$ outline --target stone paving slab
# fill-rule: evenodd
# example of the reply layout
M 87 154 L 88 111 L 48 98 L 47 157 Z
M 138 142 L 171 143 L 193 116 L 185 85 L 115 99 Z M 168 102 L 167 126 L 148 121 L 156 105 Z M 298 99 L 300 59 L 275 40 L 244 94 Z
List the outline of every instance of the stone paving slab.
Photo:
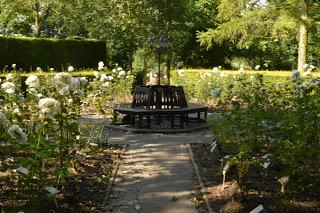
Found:
M 114 213 L 134 213 L 138 212 L 145 213 L 196 213 L 197 211 L 192 203 L 192 195 L 198 184 L 194 177 L 192 164 L 188 153 L 187 144 L 192 143 L 208 143 L 212 141 L 212 134 L 210 129 L 204 130 L 198 132 L 177 134 L 136 134 L 104 128 L 105 135 L 108 139 L 107 143 L 112 144 L 121 144 L 128 145 L 123 161 L 119 169 L 112 196 L 111 205 Z M 84 119 L 87 123 L 93 123 L 103 125 L 104 123 L 103 119 L 99 120 L 89 117 Z
M 186 145 L 180 144 L 172 144 L 168 145 L 167 141 L 160 143 L 154 143 L 148 144 L 138 143 L 130 146 L 127 152 L 123 163 L 120 168 L 118 179 L 116 186 L 118 189 L 117 199 L 112 201 L 113 212 L 122 213 L 132 213 L 136 212 L 149 213 L 193 213 L 197 212 L 192 203 L 192 194 L 196 183 L 193 180 L 193 169 L 188 154 Z

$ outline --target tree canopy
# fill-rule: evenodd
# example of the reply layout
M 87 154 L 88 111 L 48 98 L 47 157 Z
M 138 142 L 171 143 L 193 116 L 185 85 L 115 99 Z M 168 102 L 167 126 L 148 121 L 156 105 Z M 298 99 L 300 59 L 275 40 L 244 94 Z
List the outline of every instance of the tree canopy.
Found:
M 267 0 L 241 0 L 237 1 L 227 0 L 222 0 L 218 8 L 219 12 L 217 18 L 220 22 L 219 27 L 207 29 L 207 31 L 198 33 L 198 38 L 201 44 L 209 48 L 215 43 L 220 43 L 227 39 L 241 47 L 264 41 L 270 42 L 277 41 L 287 42 L 293 39 L 299 40 L 299 54 L 298 67 L 301 72 L 304 64 L 307 63 L 307 49 L 308 29 L 314 27 L 318 27 L 319 15 L 314 12 L 320 9 L 318 1 L 304 0 Z
M 107 44 L 108 64 L 121 63 L 131 69 L 135 52 L 142 48 L 147 48 L 147 38 L 151 36 L 156 37 L 166 35 L 170 37 L 167 56 L 162 59 L 167 63 L 168 68 L 182 60 L 185 65 L 195 67 L 209 67 L 221 65 L 228 68 L 233 57 L 243 57 L 250 61 L 251 65 L 260 64 L 267 68 L 287 69 L 291 67 L 295 68 L 297 64 L 297 56 L 299 51 L 299 58 L 305 58 L 298 64 L 309 62 L 315 64 L 320 64 L 320 46 L 317 41 L 319 37 L 319 2 L 314 0 L 237 0 L 179 0 L 175 1 L 165 0 L 159 1 L 149 0 L 14 0 L 0 0 L 0 34 L 4 36 L 30 36 L 50 38 L 83 38 L 104 40 Z M 301 48 L 298 52 L 298 43 Z M 308 55 L 306 49 L 308 43 Z

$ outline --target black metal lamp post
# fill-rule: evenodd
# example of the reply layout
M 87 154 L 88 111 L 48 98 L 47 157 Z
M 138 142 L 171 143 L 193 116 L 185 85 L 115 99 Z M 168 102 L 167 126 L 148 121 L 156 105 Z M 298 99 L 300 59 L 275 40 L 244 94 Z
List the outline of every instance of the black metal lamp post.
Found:
M 156 48 L 156 51 L 158 55 L 158 74 L 157 85 L 161 86 L 160 85 L 161 83 L 160 79 L 161 75 L 161 52 L 162 54 L 165 50 L 167 46 L 168 41 L 168 37 L 163 35 L 162 34 L 159 38 L 159 44 Z M 154 47 L 153 41 L 152 37 L 149 37 L 148 40 L 148 44 L 151 49 L 155 48 Z

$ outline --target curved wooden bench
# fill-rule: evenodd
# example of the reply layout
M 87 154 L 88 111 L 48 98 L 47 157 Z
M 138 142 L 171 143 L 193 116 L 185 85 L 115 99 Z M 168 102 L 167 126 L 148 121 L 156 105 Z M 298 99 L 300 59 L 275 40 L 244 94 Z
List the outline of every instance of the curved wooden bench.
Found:
M 201 113 L 204 113 L 204 122 L 207 118 L 207 107 L 202 106 L 193 104 L 188 106 L 186 99 L 182 86 L 157 86 L 136 86 L 133 96 L 133 102 L 130 104 L 119 105 L 114 108 L 114 121 L 118 120 L 117 119 L 117 114 L 126 114 L 131 118 L 131 122 L 134 127 L 135 123 L 136 116 L 139 120 L 139 128 L 142 128 L 142 121 L 144 117 L 147 117 L 148 128 L 150 128 L 150 116 L 157 116 L 160 124 L 161 119 L 163 115 L 167 115 L 170 120 L 171 124 L 171 128 L 174 128 L 174 121 L 176 116 L 180 116 L 180 128 L 184 128 L 184 123 L 189 124 L 189 114 L 198 113 L 197 120 L 199 123 L 201 120 Z

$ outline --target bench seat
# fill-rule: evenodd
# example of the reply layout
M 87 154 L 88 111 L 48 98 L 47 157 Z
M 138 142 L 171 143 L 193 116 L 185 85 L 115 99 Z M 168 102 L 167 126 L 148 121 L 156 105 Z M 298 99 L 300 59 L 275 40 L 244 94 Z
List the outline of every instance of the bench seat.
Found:
M 151 125 L 150 116 L 158 116 L 160 119 L 163 115 L 167 115 L 169 117 L 171 124 L 171 128 L 174 128 L 174 121 L 176 116 L 180 116 L 180 128 L 184 128 L 184 123 L 189 124 L 189 114 L 197 113 L 197 121 L 200 122 L 207 119 L 207 107 L 195 104 L 188 104 L 188 106 L 179 108 L 154 108 L 150 109 L 143 107 L 134 107 L 130 104 L 121 104 L 123 105 L 118 105 L 113 108 L 115 117 L 114 120 L 117 121 L 117 114 L 125 114 L 130 116 L 132 125 L 135 126 L 135 122 L 136 116 L 138 119 L 138 127 L 142 129 L 142 123 L 143 117 L 147 117 L 147 126 L 149 129 Z M 201 113 L 203 113 L 203 120 L 201 120 Z

